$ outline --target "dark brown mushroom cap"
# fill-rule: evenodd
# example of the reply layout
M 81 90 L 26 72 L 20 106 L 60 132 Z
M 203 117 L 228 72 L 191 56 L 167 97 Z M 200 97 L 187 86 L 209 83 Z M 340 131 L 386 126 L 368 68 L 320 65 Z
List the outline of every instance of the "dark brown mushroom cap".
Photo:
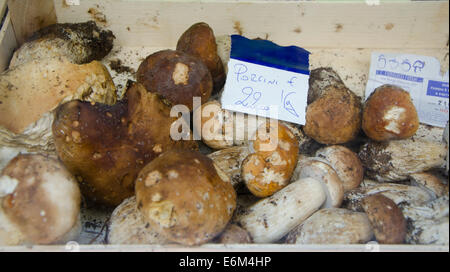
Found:
M 193 97 L 200 97 L 202 104 L 206 102 L 211 95 L 213 84 L 211 75 L 206 65 L 199 59 L 181 51 L 169 50 L 163 50 L 150 55 L 140 64 L 137 73 L 137 81 L 142 84 L 148 91 L 160 94 L 174 105 L 186 105 L 192 112 L 193 108 Z
M 6 195 L 0 203 L 2 209 L 10 220 L 15 224 L 26 238 L 28 242 L 35 244 L 48 244 L 56 242 L 63 238 L 65 234 L 75 228 L 79 218 L 80 204 L 81 197 L 79 188 L 74 178 L 58 160 L 40 155 L 19 155 L 12 160 L 8 164 L 0 174 L 19 181 L 13 193 Z
M 400 208 L 390 199 L 380 193 L 368 196 L 363 199 L 361 204 L 369 219 L 373 228 L 375 236 L 378 242 L 384 244 L 400 244 L 404 243 L 406 236 L 406 221 Z
M 187 245 L 196 245 L 204 243 L 212 239 L 224 230 L 232 216 L 236 206 L 236 193 L 232 187 L 230 179 L 206 156 L 196 151 L 180 150 L 171 150 L 163 154 L 145 166 L 139 174 L 136 183 L 136 193 L 138 208 L 142 213 L 146 221 L 159 233 L 171 241 Z
M 376 141 L 382 141 L 394 139 L 405 139 L 414 135 L 418 129 L 419 125 L 419 121 L 417 112 L 408 92 L 399 87 L 391 85 L 383 85 L 374 90 L 374 92 L 369 96 L 364 105 L 362 121 L 362 128 L 368 137 Z
M 88 102 L 72 101 L 58 107 L 52 129 L 58 156 L 66 166 L 78 179 L 84 196 L 97 202 L 111 206 L 119 205 L 123 200 L 134 195 L 134 181 L 139 171 L 149 162 L 166 150 L 177 148 L 196 148 L 197 144 L 192 141 L 175 141 L 171 139 L 170 132 L 171 125 L 177 119 L 170 117 L 170 108 L 162 102 L 158 95 L 147 92 L 141 84 L 133 84 L 127 91 L 125 98 L 112 106 L 98 103 L 93 105 Z
M 219 92 L 224 85 L 226 77 L 223 64 L 217 52 L 217 46 L 215 37 L 213 31 L 209 25 L 203 22 L 201 22 L 193 25 L 182 34 L 177 43 L 176 50 L 181 51 L 198 58 L 206 64 L 211 74 L 213 80 L 214 92 Z

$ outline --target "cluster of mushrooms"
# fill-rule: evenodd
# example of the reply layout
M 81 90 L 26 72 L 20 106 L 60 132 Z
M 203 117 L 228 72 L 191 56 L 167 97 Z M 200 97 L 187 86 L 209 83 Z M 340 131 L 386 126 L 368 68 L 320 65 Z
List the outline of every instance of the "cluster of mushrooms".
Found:
M 215 37 L 212 29 L 205 23 L 194 24 L 180 36 L 175 50 L 161 50 L 150 55 L 140 64 L 135 81 L 130 81 L 123 96 L 119 97 L 109 72 L 100 61 L 113 47 L 114 34 L 97 27 L 93 21 L 79 24 L 57 24 L 41 29 L 16 51 L 8 70 L 0 75 L 0 224 L 0 245 L 59 244 L 76 239 L 80 234 L 80 205 L 114 208 L 108 223 L 107 244 L 178 244 L 191 246 L 209 243 L 232 243 L 353 244 L 374 241 L 385 243 L 448 244 L 448 185 L 439 175 L 448 175 L 448 167 L 444 171 L 448 145 L 442 138 L 442 129 L 420 126 L 416 110 L 408 93 L 397 86 L 385 85 L 377 88 L 365 103 L 345 86 L 338 74 L 328 67 L 311 71 L 305 127 L 275 120 L 259 124 L 257 117 L 228 111 L 222 108 L 219 98 L 224 85 L 230 50 L 230 36 Z M 184 120 L 171 115 L 171 106 L 184 105 L 199 125 L 187 130 L 185 137 L 192 140 L 173 140 L 170 135 L 173 126 Z M 195 107 L 193 97 L 200 97 L 201 107 Z M 193 141 L 193 134 L 201 135 L 201 141 Z M 262 137 L 261 131 L 268 131 L 268 137 Z

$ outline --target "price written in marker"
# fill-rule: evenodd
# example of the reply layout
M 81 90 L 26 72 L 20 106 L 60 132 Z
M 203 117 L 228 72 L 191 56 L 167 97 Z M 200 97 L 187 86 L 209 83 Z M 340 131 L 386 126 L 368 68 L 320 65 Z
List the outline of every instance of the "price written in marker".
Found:
M 239 46 L 232 42 L 232 51 L 231 58 L 228 64 L 228 71 L 226 83 L 221 102 L 224 109 L 281 120 L 304 125 L 306 121 L 305 117 L 307 102 L 307 96 L 309 85 L 309 79 L 308 60 L 306 60 L 306 69 L 291 68 L 288 64 L 293 63 L 297 66 L 298 58 L 291 58 L 283 63 L 283 54 L 292 53 L 293 49 L 297 50 L 301 48 L 289 47 L 287 53 L 284 47 L 280 47 L 272 43 L 262 45 L 262 47 L 269 45 L 270 49 L 254 54 L 259 48 L 252 50 L 248 50 L 255 55 L 245 56 L 236 53 L 240 59 L 233 58 L 233 49 Z M 245 38 L 244 42 L 246 46 L 259 45 L 257 43 L 262 41 L 250 41 Z M 272 58 L 267 58 L 266 55 L 278 57 L 277 62 L 271 63 Z M 308 54 L 305 50 L 302 54 Z M 288 69 L 281 69 L 286 66 Z

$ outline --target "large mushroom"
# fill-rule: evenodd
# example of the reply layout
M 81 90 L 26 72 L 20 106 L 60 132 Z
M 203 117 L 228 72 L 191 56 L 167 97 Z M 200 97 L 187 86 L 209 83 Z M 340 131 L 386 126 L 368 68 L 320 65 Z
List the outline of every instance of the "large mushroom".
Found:
M 58 156 L 66 166 L 78 179 L 84 196 L 98 203 L 110 206 L 117 206 L 125 199 L 134 195 L 134 182 L 139 171 L 149 162 L 167 150 L 189 148 L 197 149 L 197 144 L 193 141 L 176 141 L 171 138 L 171 126 L 177 119 L 170 117 L 170 108 L 162 102 L 157 94 L 147 92 L 141 84 L 133 84 L 127 91 L 124 99 L 112 106 L 98 103 L 93 104 L 76 100 L 69 102 L 58 107 L 53 125 L 53 132 Z
M 231 218 L 236 207 L 236 193 L 232 186 L 229 178 L 219 167 L 215 166 L 212 160 L 198 152 L 185 150 L 172 150 L 164 153 L 144 167 L 139 174 L 136 181 L 136 198 L 138 207 L 147 223 L 157 232 L 170 241 L 187 245 L 198 245 L 211 240 L 224 230 Z

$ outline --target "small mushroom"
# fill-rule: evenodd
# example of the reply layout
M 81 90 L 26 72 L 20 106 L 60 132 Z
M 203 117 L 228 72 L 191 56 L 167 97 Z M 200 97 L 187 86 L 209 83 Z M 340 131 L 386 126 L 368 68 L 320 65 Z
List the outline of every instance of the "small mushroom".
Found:
M 315 156 L 325 159 L 328 163 L 336 172 L 343 184 L 344 191 L 348 191 L 358 187 L 362 181 L 364 177 L 364 170 L 361 162 L 357 154 L 347 148 L 343 146 L 333 145 L 335 146 L 329 146 L 321 149 L 316 152 Z
M 136 182 L 136 199 L 140 210 L 146 222 L 152 226 L 155 231 L 170 241 L 187 245 L 198 245 L 210 241 L 223 231 L 229 222 L 236 207 L 236 194 L 231 184 L 229 177 L 207 157 L 196 151 L 180 150 L 172 150 L 164 153 L 145 166 L 138 175 Z
M 108 244 L 154 244 L 160 245 L 167 244 L 170 242 L 157 232 L 155 232 L 150 224 L 146 223 L 141 213 L 137 208 L 136 196 L 133 196 L 123 201 L 120 205 L 116 207 L 111 216 L 109 226 L 109 231 L 107 239 Z
M 158 93 L 174 105 L 184 105 L 188 107 L 190 111 L 193 111 L 193 98 L 198 96 L 201 100 L 201 104 L 206 103 L 211 95 L 213 84 L 210 72 L 205 64 L 197 58 L 180 51 L 172 50 L 162 50 L 148 56 L 140 65 L 137 72 L 137 82 L 143 84 L 149 92 Z
M 211 148 L 216 149 L 222 149 L 234 146 L 247 145 L 254 135 L 258 127 L 257 116 L 240 113 L 235 113 L 222 108 L 220 102 L 216 100 L 212 100 L 207 102 L 195 110 L 193 115 L 194 123 L 194 130 L 199 136 L 201 133 L 201 138 L 204 143 Z
M 40 244 L 50 244 L 63 243 L 77 238 L 81 231 L 80 216 L 80 202 L 81 196 L 76 180 L 64 167 L 58 160 L 40 155 L 17 155 L 3 170 L 0 177 L 0 186 L 2 193 L 0 197 L 0 244 L 7 245 Z
M 327 198 L 321 182 L 311 178 L 305 178 L 293 182 L 271 196 L 263 199 L 250 206 L 243 209 L 236 217 L 236 222 L 249 232 L 255 243 L 270 243 L 277 242 L 291 230 L 300 224 L 320 208 Z
M 203 22 L 201 22 L 193 25 L 182 34 L 177 43 L 176 50 L 181 51 L 198 58 L 206 64 L 211 74 L 213 80 L 214 92 L 216 93 L 220 91 L 225 83 L 226 76 L 223 64 L 217 52 L 217 46 L 215 37 L 213 31 L 209 25 Z
M 415 134 L 419 126 L 419 118 L 415 107 L 408 92 L 397 86 L 391 85 L 382 85 L 374 90 L 374 91 L 367 99 L 364 105 L 362 124 L 362 128 L 368 137 L 376 141 L 396 140 L 409 138 Z
M 406 221 L 401 210 L 399 208 L 392 200 L 380 194 L 376 194 L 365 197 L 362 201 L 362 206 L 368 217 L 373 228 L 376 239 L 379 243 L 386 244 L 400 244 L 404 243 L 406 235 Z
M 373 231 L 367 216 L 365 213 L 355 212 L 349 210 L 337 208 L 327 208 L 318 211 L 289 233 L 286 239 L 286 243 L 293 244 L 358 244 L 365 243 L 371 240 L 373 236 Z
M 222 234 L 218 237 L 217 242 L 223 244 L 247 244 L 252 243 L 252 239 L 247 231 L 244 229 L 235 224 L 229 224 L 225 229 Z
M 259 197 L 266 197 L 271 195 L 283 188 L 289 183 L 298 159 L 298 143 L 293 133 L 284 125 L 277 121 L 275 124 L 264 124 L 260 127 L 265 128 L 270 131 L 263 136 L 258 128 L 256 140 L 251 142 L 251 145 L 254 150 L 242 163 L 241 170 L 241 176 L 251 193 Z
M 314 158 L 304 158 L 299 161 L 297 167 L 293 176 L 293 180 L 301 179 L 306 178 L 312 178 L 320 182 L 327 197 L 325 202 L 323 204 L 322 208 L 333 208 L 339 207 L 342 203 L 344 195 L 344 190 L 343 183 L 336 172 L 331 166 L 324 162 L 317 160 Z

